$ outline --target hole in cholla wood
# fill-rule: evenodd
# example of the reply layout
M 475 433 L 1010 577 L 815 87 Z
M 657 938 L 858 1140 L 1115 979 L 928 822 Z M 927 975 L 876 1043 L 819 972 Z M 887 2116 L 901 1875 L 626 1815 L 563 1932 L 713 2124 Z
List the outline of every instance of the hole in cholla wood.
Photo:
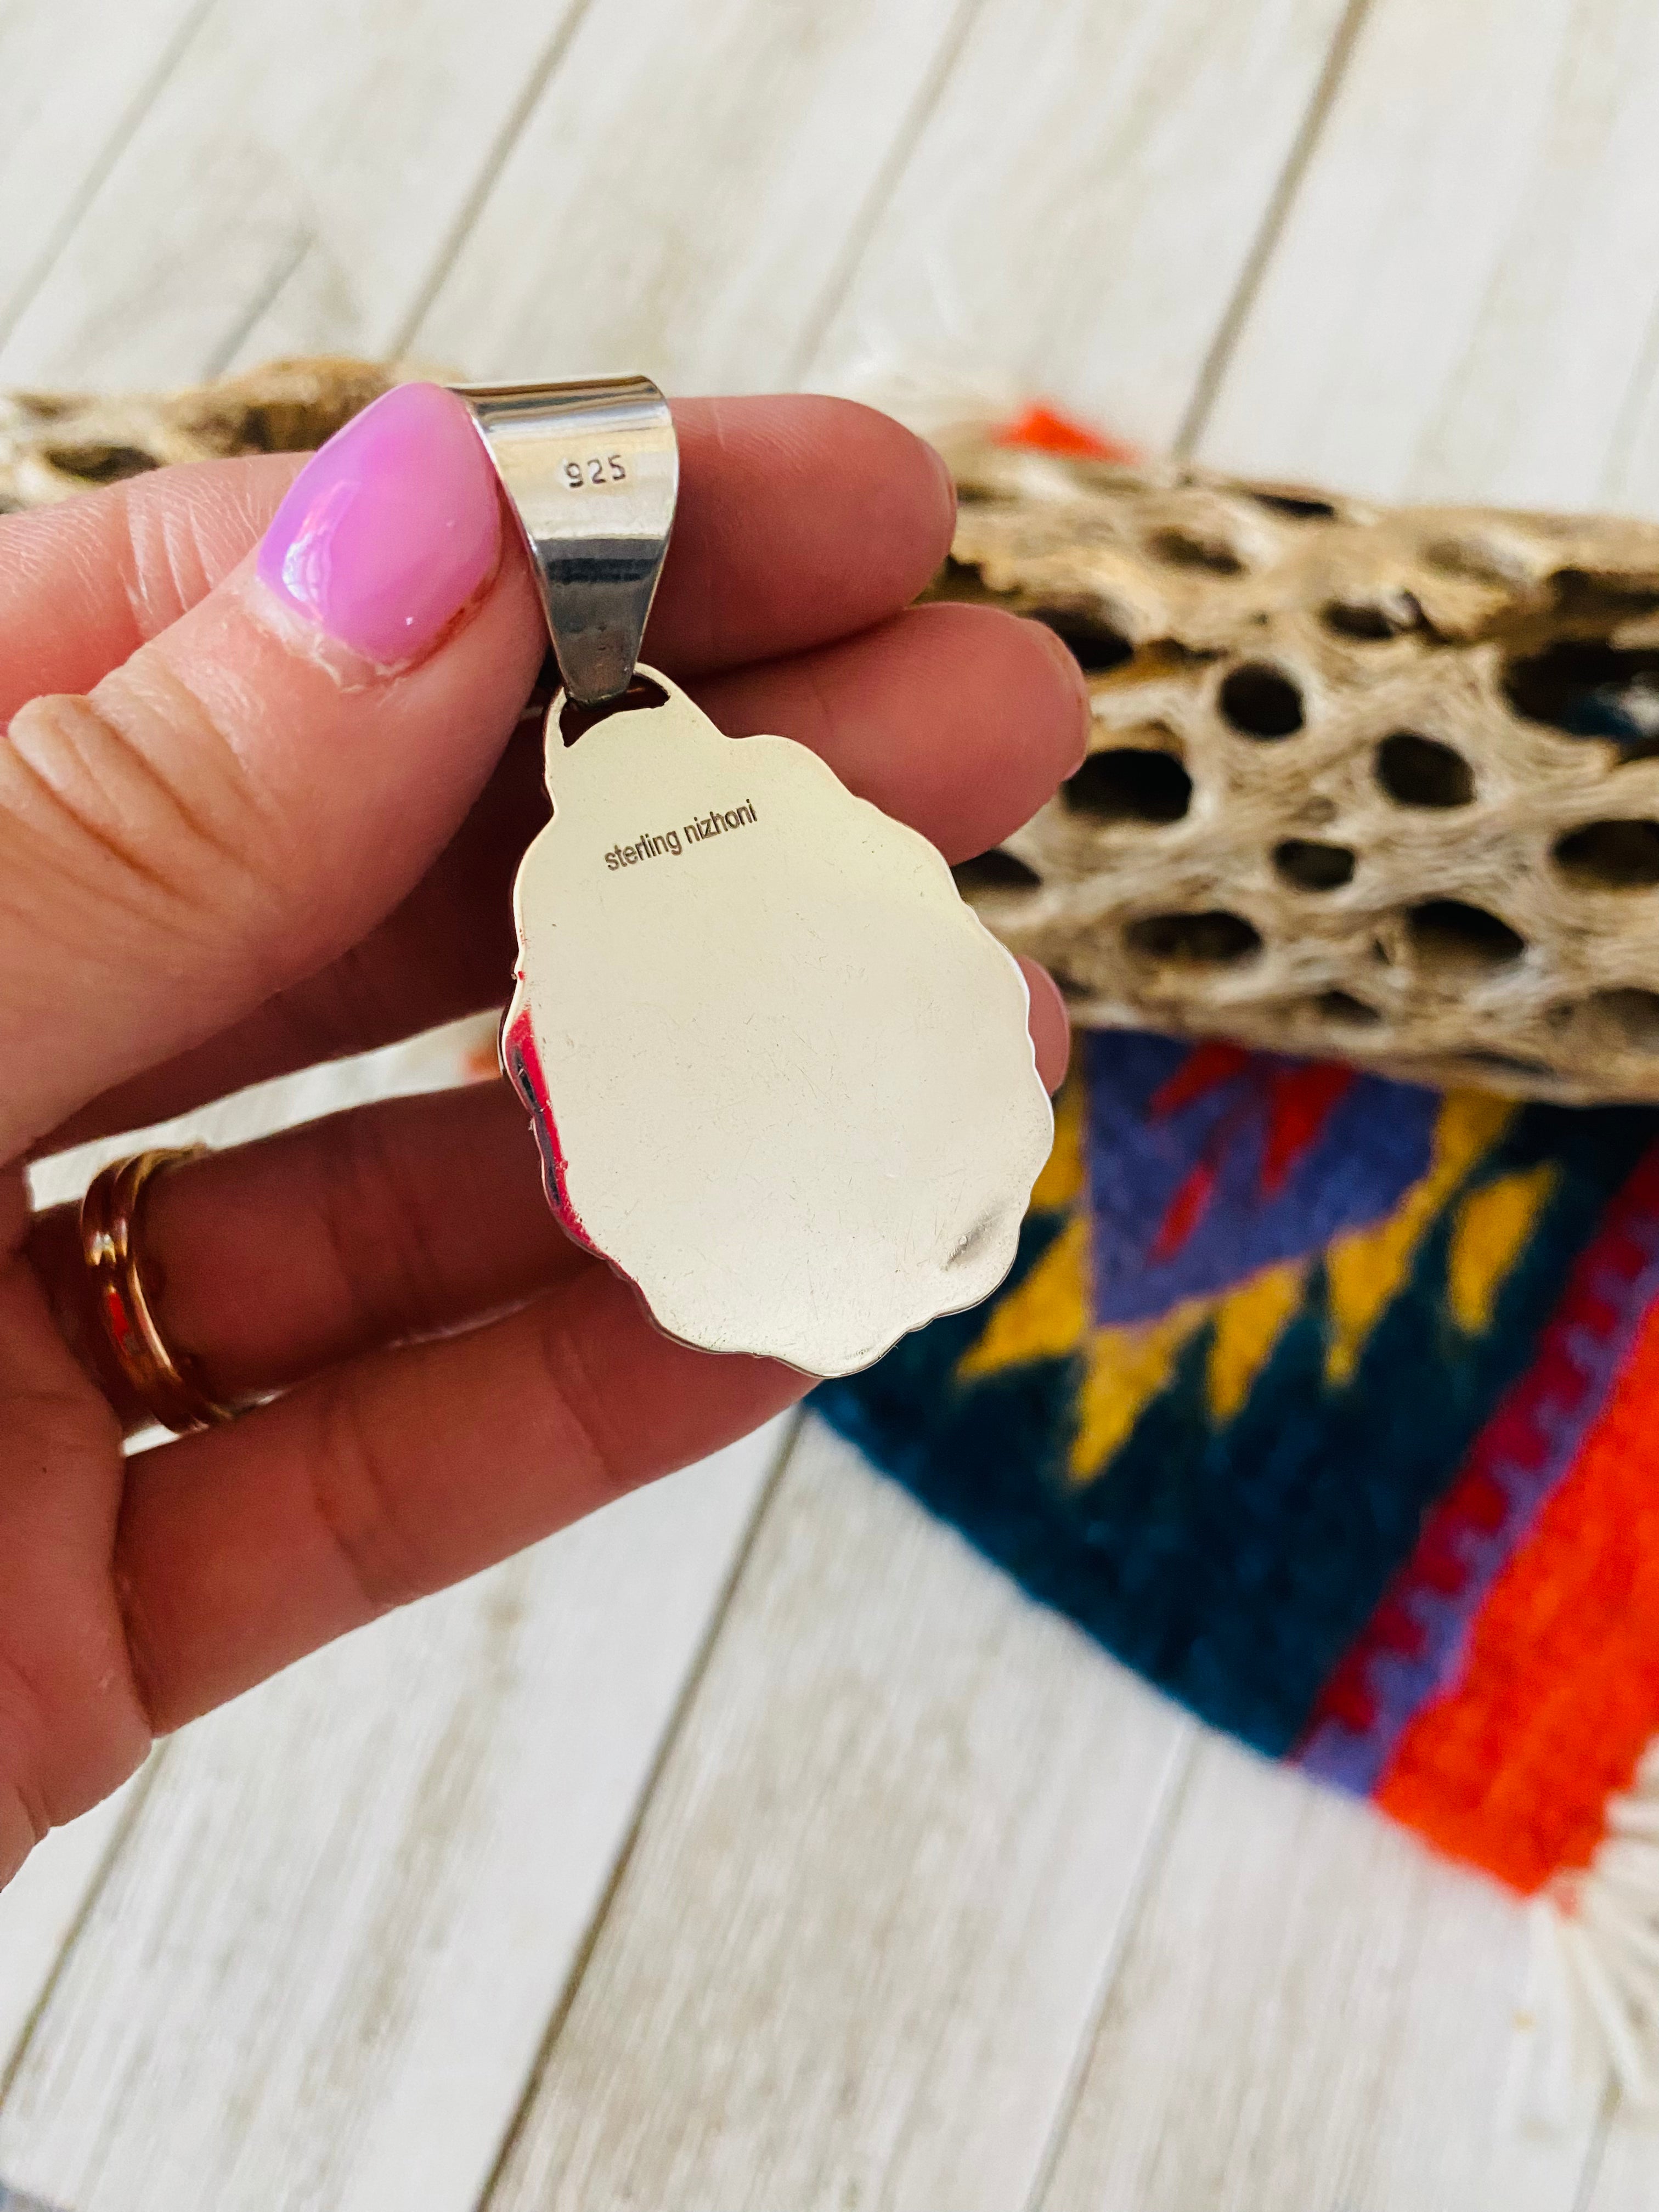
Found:
M 1587 1027 L 1593 1034 L 1599 1032 L 1616 1043 L 1644 1053 L 1659 1052 L 1659 993 L 1639 987 L 1613 987 L 1592 994 L 1579 1008 L 1557 1009 L 1566 1016 L 1565 1027 Z M 1578 1024 L 1572 1023 L 1575 1012 L 1583 1018 Z
M 154 456 L 135 447 L 118 445 L 89 445 L 76 447 L 56 446 L 46 449 L 45 457 L 56 469 L 88 484 L 107 485 L 152 471 L 160 465 Z
M 1571 622 L 1611 627 L 1659 612 L 1659 592 L 1649 583 L 1613 576 L 1598 574 L 1571 565 L 1558 571 L 1551 581 L 1558 612 Z
M 1378 1026 L 1383 1018 L 1378 1010 L 1341 988 L 1331 988 L 1319 994 L 1310 1003 L 1311 1010 L 1322 1019 L 1338 1026 L 1368 1028 Z
M 1438 809 L 1456 808 L 1472 804 L 1475 795 L 1474 778 L 1468 763 L 1452 746 L 1416 732 L 1401 731 L 1387 737 L 1376 750 L 1376 780 L 1389 797 L 1403 806 Z
M 1421 606 L 1413 593 L 1403 588 L 1379 593 L 1368 600 L 1329 601 L 1322 611 L 1325 626 L 1340 635 L 1358 641 L 1378 641 L 1394 638 L 1416 628 L 1423 620 Z
M 1562 836 L 1554 846 L 1554 860 L 1566 878 L 1583 888 L 1620 890 L 1651 887 L 1659 884 L 1659 823 L 1648 818 L 1595 821 Z
M 1418 966 L 1425 972 L 1454 977 L 1474 976 L 1500 969 L 1519 958 L 1526 948 L 1523 938 L 1500 918 L 1486 910 L 1457 900 L 1442 899 L 1427 902 L 1411 909 L 1407 917 L 1409 942 Z
M 1201 569 L 1212 574 L 1231 576 L 1242 573 L 1245 564 L 1231 547 L 1218 538 L 1204 537 L 1180 529 L 1166 529 L 1154 532 L 1148 541 L 1148 550 L 1157 558 L 1175 567 Z
M 1570 638 L 1554 641 L 1539 653 L 1512 659 L 1505 673 L 1504 691 L 1515 711 L 1528 720 L 1576 737 L 1611 738 L 1629 759 L 1659 751 L 1659 649 L 1620 649 L 1597 639 Z
M 1281 669 L 1263 663 L 1247 663 L 1230 672 L 1220 686 L 1218 702 L 1222 714 L 1234 729 L 1252 738 L 1270 741 L 1283 739 L 1303 729 L 1304 720 L 1304 699 L 1299 688 Z
M 1180 761 L 1160 750 L 1127 747 L 1112 748 L 1091 755 L 1061 787 L 1062 802 L 1072 811 L 1100 822 L 1165 824 L 1184 818 L 1190 803 L 1193 781 Z
M 1293 839 L 1282 842 L 1273 849 L 1273 862 L 1281 879 L 1298 890 L 1318 894 L 1346 885 L 1355 875 L 1356 858 L 1352 851 L 1341 845 L 1310 840 Z
M 997 848 L 958 864 L 951 872 L 959 889 L 966 895 L 977 891 L 989 893 L 1027 890 L 1042 884 L 1039 874 L 1015 855 Z
M 1311 493 L 1293 492 L 1259 486 L 1246 487 L 1246 495 L 1269 512 L 1296 520 L 1329 520 L 1337 518 L 1338 509 L 1334 503 Z
M 1212 967 L 1236 965 L 1254 957 L 1261 951 L 1261 938 L 1255 926 L 1243 916 L 1219 909 L 1200 912 L 1161 914 L 1140 917 L 1127 925 L 1124 939 L 1130 950 L 1152 961 L 1180 966 Z
M 1036 617 L 1055 633 L 1067 647 L 1086 675 L 1103 674 L 1120 667 L 1133 658 L 1134 648 L 1131 641 L 1115 629 L 1084 611 L 1059 608 L 1042 608 L 1036 611 Z

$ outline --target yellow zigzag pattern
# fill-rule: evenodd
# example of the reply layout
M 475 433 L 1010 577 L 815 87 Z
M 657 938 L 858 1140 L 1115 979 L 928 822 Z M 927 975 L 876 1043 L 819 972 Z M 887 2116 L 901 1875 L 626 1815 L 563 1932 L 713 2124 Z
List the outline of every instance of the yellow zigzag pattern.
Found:
M 1467 1334 L 1482 1334 L 1492 1324 L 1501 1287 L 1527 1248 L 1535 1221 L 1558 1188 L 1559 1170 L 1548 1163 L 1498 1178 L 1464 1197 L 1454 1218 L 1448 1260 L 1448 1303 L 1454 1319 Z
M 977 1379 L 1034 1360 L 1082 1355 L 1085 1362 L 1070 1466 L 1074 1480 L 1092 1480 L 1127 1440 L 1146 1407 L 1170 1383 L 1183 1349 L 1207 1323 L 1211 1331 L 1205 1374 L 1207 1412 L 1218 1425 L 1236 1417 L 1306 1294 L 1308 1262 L 1276 1264 L 1220 1292 L 1188 1300 L 1152 1321 L 1101 1328 L 1091 1325 L 1087 1213 L 1077 1213 L 1018 1289 L 994 1307 L 983 1333 L 958 1364 L 962 1380 Z M 1324 1254 L 1328 1311 L 1327 1381 L 1335 1388 L 1351 1382 L 1371 1333 L 1406 1284 L 1424 1237 L 1484 1157 L 1498 1144 L 1516 1109 L 1510 1103 L 1474 1092 L 1447 1096 L 1437 1121 L 1429 1169 L 1383 1223 L 1335 1238 Z M 1489 1327 L 1500 1291 L 1556 1186 L 1556 1170 L 1548 1165 L 1500 1177 L 1464 1195 L 1453 1218 L 1448 1265 L 1447 1307 L 1457 1327 L 1473 1334 Z M 1085 1192 L 1083 1086 L 1072 1083 L 1057 1103 L 1055 1146 L 1032 1195 L 1034 1211 L 1060 1211 L 1079 1204 Z
M 1393 1214 L 1380 1224 L 1337 1237 L 1325 1254 L 1330 1328 L 1327 1355 L 1327 1381 L 1341 1385 L 1352 1380 L 1365 1343 L 1387 1308 L 1404 1286 L 1418 1249 L 1437 1216 L 1479 1160 L 1498 1143 L 1517 1109 L 1513 1103 L 1481 1093 L 1449 1093 L 1437 1116 L 1428 1171 L 1402 1198 Z

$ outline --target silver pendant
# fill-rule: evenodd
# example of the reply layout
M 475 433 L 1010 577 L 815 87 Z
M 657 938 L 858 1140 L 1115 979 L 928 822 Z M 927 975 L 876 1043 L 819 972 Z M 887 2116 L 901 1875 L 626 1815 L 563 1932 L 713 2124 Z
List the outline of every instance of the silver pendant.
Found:
M 502 1035 L 503 1064 L 533 1117 L 550 1200 L 568 1231 L 632 1281 L 659 1328 L 690 1346 L 773 1357 L 818 1376 L 856 1371 L 919 1324 L 988 1297 L 1012 1266 L 1025 1202 L 1052 1143 L 1053 1119 L 1028 1032 L 1028 992 L 1018 965 L 960 899 L 945 860 L 922 836 L 848 792 L 815 753 L 782 736 L 728 739 L 675 685 L 635 661 L 672 520 L 677 471 L 668 409 L 653 386 L 636 379 L 569 386 L 464 389 L 532 546 L 565 688 L 547 717 L 545 766 L 554 817 L 526 853 L 514 889 L 520 967 Z

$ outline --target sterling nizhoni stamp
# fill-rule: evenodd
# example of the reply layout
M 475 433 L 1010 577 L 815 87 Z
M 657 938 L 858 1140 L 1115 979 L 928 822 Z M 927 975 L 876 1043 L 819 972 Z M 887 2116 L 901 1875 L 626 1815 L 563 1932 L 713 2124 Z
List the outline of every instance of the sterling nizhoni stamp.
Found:
M 752 802 L 746 800 L 733 810 L 714 810 L 704 816 L 698 816 L 678 830 L 672 829 L 655 833 L 642 833 L 632 844 L 614 846 L 605 855 L 606 867 L 612 872 L 643 860 L 667 855 L 679 858 L 689 847 L 755 823 L 757 817 Z

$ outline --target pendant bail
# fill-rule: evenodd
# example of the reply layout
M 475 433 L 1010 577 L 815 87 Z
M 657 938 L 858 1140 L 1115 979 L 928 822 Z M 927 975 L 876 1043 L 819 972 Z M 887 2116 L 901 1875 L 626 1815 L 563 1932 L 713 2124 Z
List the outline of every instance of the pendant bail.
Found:
M 562 678 L 568 697 L 586 706 L 601 705 L 625 692 L 632 678 L 672 526 L 679 474 L 677 442 L 668 404 L 656 385 L 641 375 L 560 383 L 452 386 L 472 415 L 532 556 Z

